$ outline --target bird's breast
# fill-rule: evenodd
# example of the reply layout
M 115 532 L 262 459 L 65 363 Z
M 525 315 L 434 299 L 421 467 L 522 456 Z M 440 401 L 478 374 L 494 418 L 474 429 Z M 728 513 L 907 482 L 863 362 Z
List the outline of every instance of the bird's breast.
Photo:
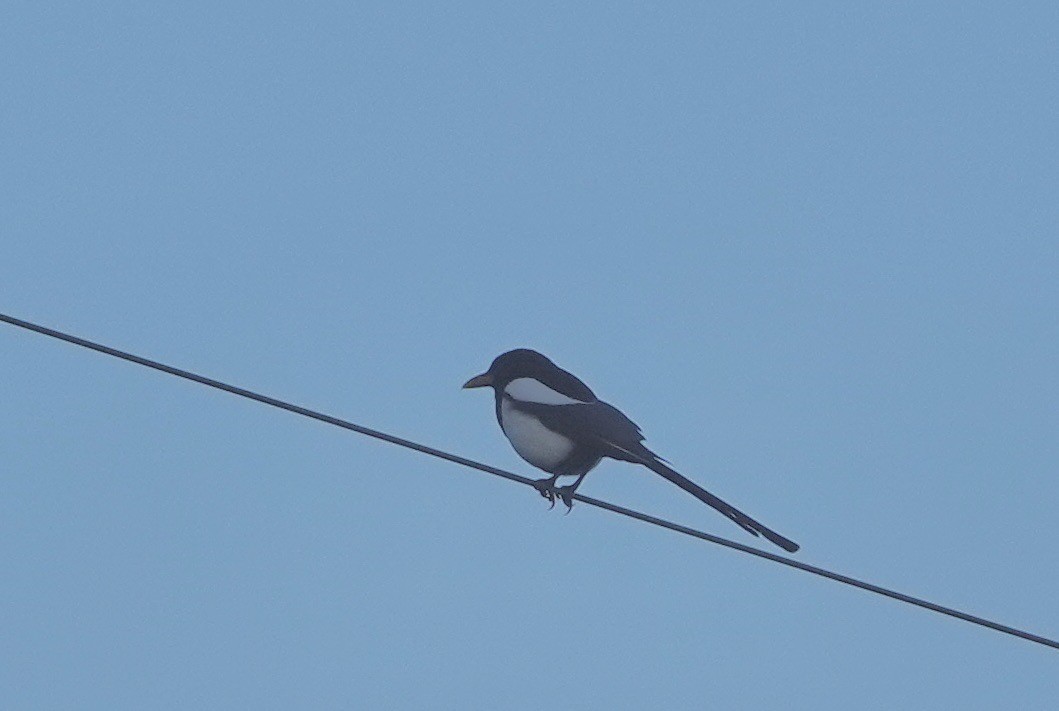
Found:
M 572 440 L 545 427 L 538 418 L 519 410 L 510 398 L 505 397 L 501 403 L 500 424 L 506 436 L 518 454 L 529 463 L 549 473 L 569 457 L 576 445 Z

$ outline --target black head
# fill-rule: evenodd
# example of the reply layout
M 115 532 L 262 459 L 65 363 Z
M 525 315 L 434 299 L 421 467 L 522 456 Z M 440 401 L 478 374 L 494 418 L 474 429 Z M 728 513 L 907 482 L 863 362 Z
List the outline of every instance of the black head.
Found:
M 557 368 L 547 357 L 531 349 L 516 349 L 504 353 L 495 358 L 487 371 L 472 378 L 464 384 L 463 388 L 492 387 L 497 387 L 501 388 L 513 379 L 521 377 L 531 377 L 545 371 L 553 371 Z
M 595 401 L 595 396 L 589 387 L 570 373 L 560 368 L 544 355 L 529 349 L 516 349 L 502 354 L 496 358 L 486 372 L 476 376 L 464 384 L 463 388 L 493 387 L 498 394 L 513 380 L 521 378 L 534 378 L 556 391 L 583 402 Z

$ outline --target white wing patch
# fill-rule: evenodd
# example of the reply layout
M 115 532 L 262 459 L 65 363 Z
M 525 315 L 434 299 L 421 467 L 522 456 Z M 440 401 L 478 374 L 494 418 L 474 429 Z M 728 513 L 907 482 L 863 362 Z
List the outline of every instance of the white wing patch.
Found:
M 512 380 L 504 389 L 505 395 L 517 401 L 551 405 L 585 404 L 586 401 L 577 400 L 554 390 L 538 380 L 530 377 L 525 377 Z

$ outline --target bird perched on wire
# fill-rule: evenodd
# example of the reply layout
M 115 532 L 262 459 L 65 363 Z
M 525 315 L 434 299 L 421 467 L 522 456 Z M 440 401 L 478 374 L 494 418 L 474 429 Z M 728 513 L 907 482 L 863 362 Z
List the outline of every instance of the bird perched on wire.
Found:
M 598 399 L 590 388 L 574 375 L 560 368 L 542 354 L 528 349 L 515 349 L 496 357 L 487 371 L 468 380 L 463 388 L 493 387 L 496 416 L 502 430 L 518 454 L 529 463 L 552 476 L 536 481 L 535 488 L 554 505 L 556 497 L 571 508 L 574 493 L 585 477 L 604 457 L 643 465 L 717 510 L 753 535 L 760 535 L 789 552 L 797 551 L 799 546 L 720 499 L 669 467 L 665 461 L 645 446 L 640 428 L 616 408 Z M 577 477 L 570 485 L 556 486 L 561 476 Z

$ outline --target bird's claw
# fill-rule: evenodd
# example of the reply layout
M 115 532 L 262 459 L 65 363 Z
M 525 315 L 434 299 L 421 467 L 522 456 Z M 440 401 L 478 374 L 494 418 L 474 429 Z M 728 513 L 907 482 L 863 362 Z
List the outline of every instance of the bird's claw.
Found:
M 550 505 L 549 510 L 554 509 L 557 499 L 567 506 L 567 514 L 572 509 L 575 487 L 571 485 L 562 487 L 555 487 L 555 479 L 541 479 L 534 481 L 533 486 L 541 496 L 549 501 Z
M 563 486 L 565 487 L 560 487 L 554 490 L 554 495 L 560 499 L 567 507 L 567 515 L 572 509 L 573 504 L 574 486 Z
M 551 503 L 549 510 L 555 507 L 556 491 L 554 486 L 555 480 L 553 479 L 542 479 L 534 481 L 533 485 L 540 495 Z

